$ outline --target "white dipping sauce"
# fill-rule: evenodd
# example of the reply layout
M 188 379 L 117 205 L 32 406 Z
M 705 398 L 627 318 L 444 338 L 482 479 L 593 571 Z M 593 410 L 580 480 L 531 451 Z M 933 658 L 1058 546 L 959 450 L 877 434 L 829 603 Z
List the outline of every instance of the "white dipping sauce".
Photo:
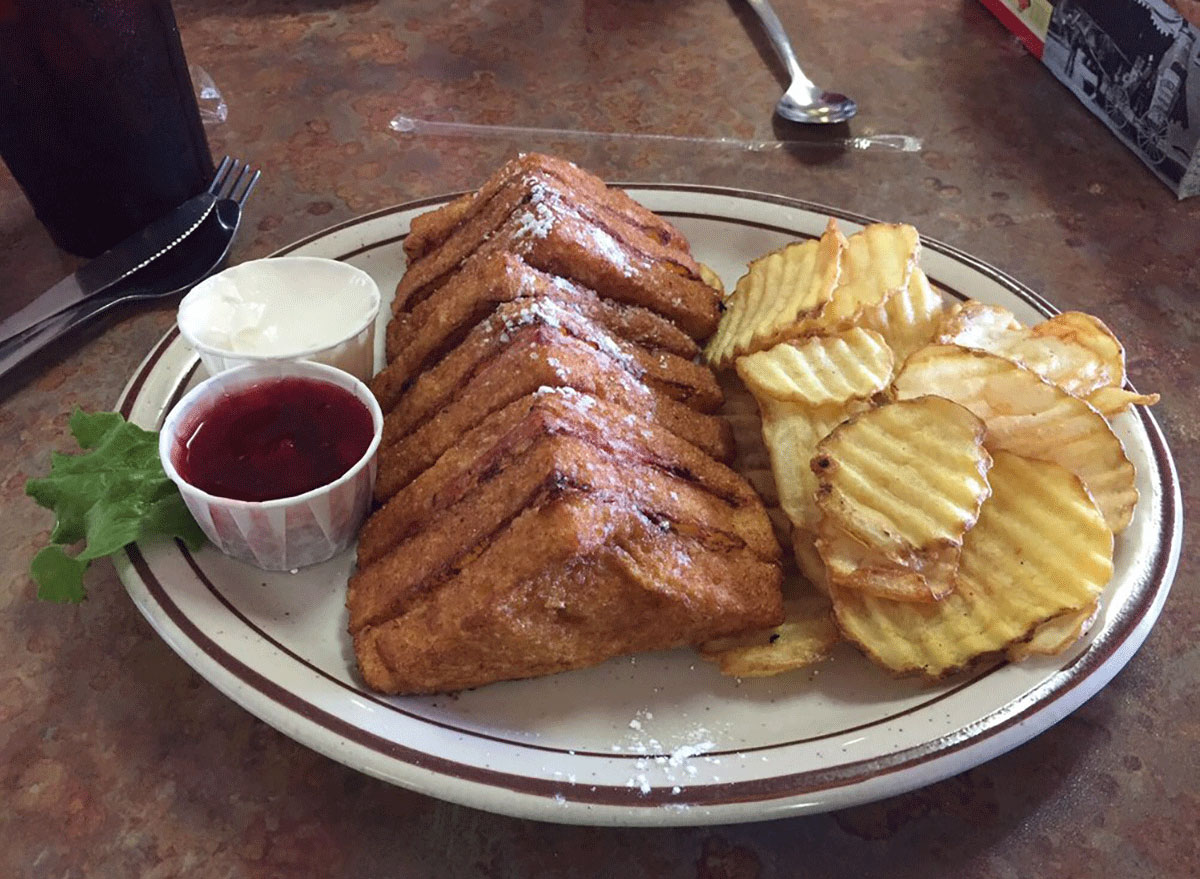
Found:
M 345 263 L 313 257 L 284 257 L 249 261 L 216 274 L 195 287 L 181 302 L 177 320 L 182 334 L 197 350 L 212 374 L 249 362 L 267 359 L 309 359 L 339 367 L 365 380 L 370 377 L 373 364 L 373 328 L 380 304 L 380 290 L 368 274 Z

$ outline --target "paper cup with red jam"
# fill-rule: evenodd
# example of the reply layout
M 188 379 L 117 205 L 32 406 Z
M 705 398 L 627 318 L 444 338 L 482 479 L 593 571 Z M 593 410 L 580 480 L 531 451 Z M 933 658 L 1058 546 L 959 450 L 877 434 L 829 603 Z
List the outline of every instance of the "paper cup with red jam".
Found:
M 350 547 L 371 505 L 383 419 L 379 405 L 365 384 L 343 370 L 316 363 L 273 361 L 241 367 L 214 375 L 187 394 L 169 413 L 160 434 L 159 452 L 166 475 L 176 484 L 188 508 L 211 542 L 225 554 L 267 570 L 292 570 L 325 561 Z

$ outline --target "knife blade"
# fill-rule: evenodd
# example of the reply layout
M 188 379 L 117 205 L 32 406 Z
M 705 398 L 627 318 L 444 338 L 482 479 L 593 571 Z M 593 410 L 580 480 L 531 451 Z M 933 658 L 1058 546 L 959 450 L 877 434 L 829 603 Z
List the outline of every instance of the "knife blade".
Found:
M 215 198 L 210 192 L 204 192 L 189 200 L 88 263 L 41 294 L 26 306 L 0 321 L 0 342 L 5 342 L 18 336 L 47 319 L 70 307 L 102 292 L 128 277 L 177 245 L 199 226 L 213 209 Z
M 0 342 L 0 398 L 7 394 L 6 381 L 8 374 L 33 356 L 96 317 L 124 304 L 183 294 L 225 264 L 239 228 L 242 215 L 241 203 L 230 199 L 219 199 L 207 218 L 187 239 L 185 243 L 134 276 L 59 312 L 18 336 Z

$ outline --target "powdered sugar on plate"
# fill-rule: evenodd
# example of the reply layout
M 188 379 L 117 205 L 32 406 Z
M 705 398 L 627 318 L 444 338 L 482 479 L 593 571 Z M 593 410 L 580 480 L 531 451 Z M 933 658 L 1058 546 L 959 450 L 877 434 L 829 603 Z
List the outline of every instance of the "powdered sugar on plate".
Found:
M 699 776 L 698 762 L 714 765 L 721 764 L 721 758 L 710 753 L 716 749 L 716 734 L 706 727 L 698 725 L 688 729 L 683 733 L 681 742 L 675 735 L 676 742 L 666 745 L 654 736 L 649 728 L 653 726 L 654 712 L 641 708 L 628 722 L 629 732 L 622 742 L 610 746 L 614 754 L 638 754 L 625 785 L 647 795 L 655 788 L 669 788 L 673 795 L 681 795 L 687 783 Z M 711 776 L 711 780 L 719 782 L 719 776 Z

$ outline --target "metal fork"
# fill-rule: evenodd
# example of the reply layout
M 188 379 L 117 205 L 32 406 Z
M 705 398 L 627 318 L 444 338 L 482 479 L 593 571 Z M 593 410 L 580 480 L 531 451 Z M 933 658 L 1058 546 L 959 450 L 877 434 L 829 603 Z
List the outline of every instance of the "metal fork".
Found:
M 129 237 L 45 291 L 19 310 L 0 319 L 0 343 L 7 343 L 37 329 L 40 324 L 95 297 L 109 293 L 130 281 L 134 275 L 181 246 L 208 217 L 217 200 L 240 194 L 244 196 L 256 181 L 248 165 L 226 156 L 221 161 L 208 188 Z
M 212 211 L 187 237 L 184 242 L 138 270 L 115 288 L 102 295 L 90 298 L 43 321 L 22 335 L 0 343 L 0 378 L 56 340 L 87 322 L 121 304 L 162 298 L 183 293 L 220 268 L 225 262 L 239 226 L 243 207 L 261 176 L 261 170 L 226 156 L 221 162 L 208 193 L 216 200 Z
M 216 199 L 231 199 L 243 204 L 261 176 L 261 170 L 251 168 L 250 163 L 244 163 L 239 159 L 224 155 L 215 172 L 213 180 L 206 191 Z

